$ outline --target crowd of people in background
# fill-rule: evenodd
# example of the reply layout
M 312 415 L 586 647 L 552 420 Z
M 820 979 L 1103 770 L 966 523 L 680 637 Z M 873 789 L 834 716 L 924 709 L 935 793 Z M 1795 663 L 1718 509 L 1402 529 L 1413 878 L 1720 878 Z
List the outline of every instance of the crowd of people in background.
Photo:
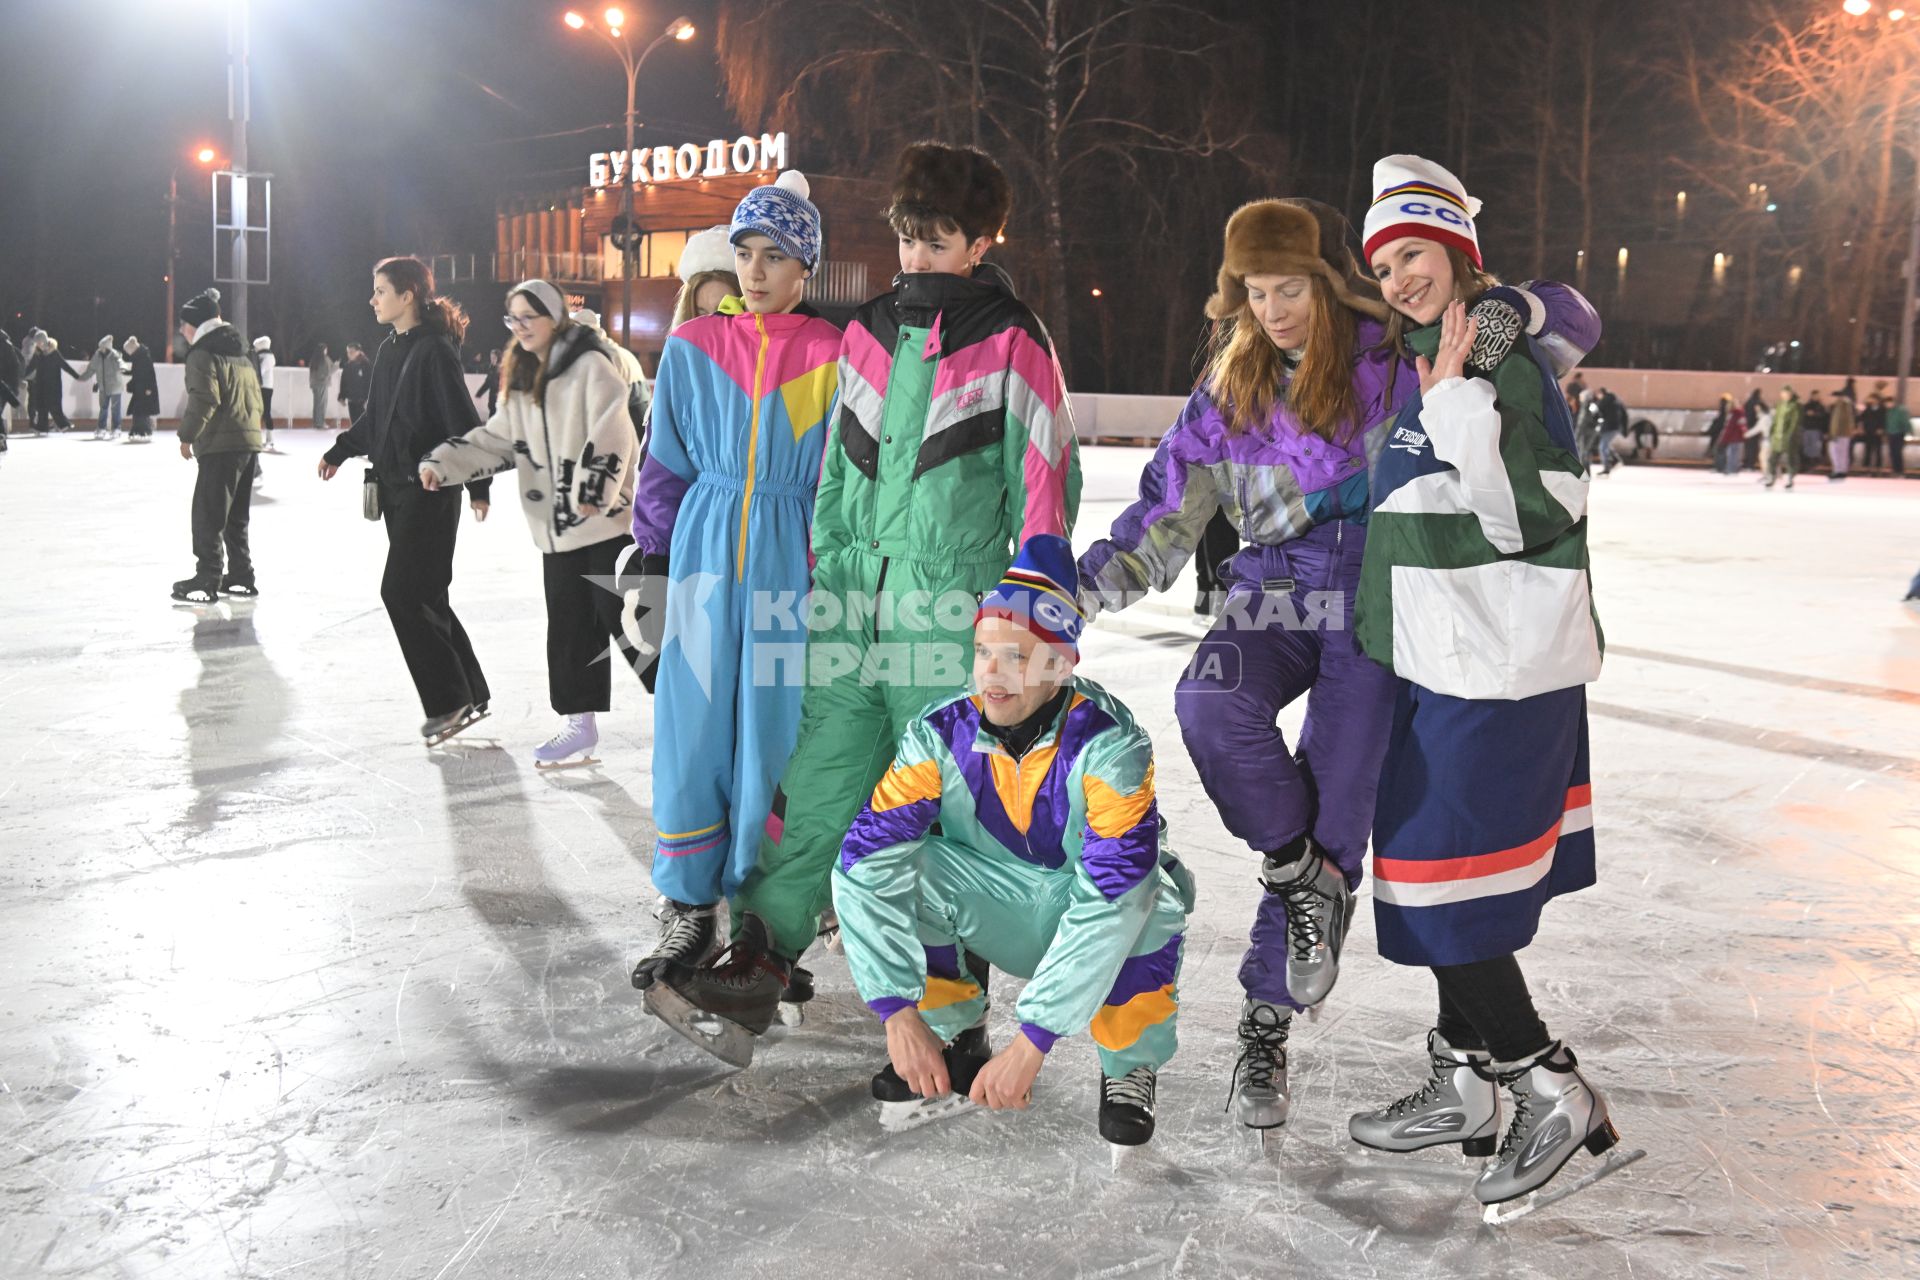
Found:
M 1912 429 L 1912 413 L 1893 398 L 1886 381 L 1878 381 L 1863 399 L 1852 377 L 1825 397 L 1814 389 L 1803 399 L 1792 386 L 1783 386 L 1771 402 L 1756 387 L 1743 402 L 1726 393 L 1707 429 L 1708 450 L 1716 471 L 1729 476 L 1752 470 L 1769 489 L 1784 479 L 1784 488 L 1792 489 L 1796 475 L 1825 470 L 1829 482 L 1843 481 L 1853 472 L 1905 476 L 1904 449 Z
M 116 346 L 114 335 L 102 335 L 83 365 L 77 368 L 62 352 L 58 341 L 41 328 L 32 326 L 17 344 L 5 329 L 0 329 L 0 454 L 8 449 L 8 437 L 19 427 L 39 436 L 80 430 L 64 410 L 68 380 L 86 386 L 98 407 L 92 438 L 134 444 L 152 443 L 155 422 L 163 413 L 154 349 L 132 335 Z M 307 369 L 308 417 L 315 428 L 343 429 L 365 411 L 372 365 L 360 343 L 347 343 L 343 359 L 336 360 L 329 345 L 318 342 L 300 363 Z M 264 406 L 262 424 L 264 451 L 274 452 L 273 383 L 278 364 L 270 335 L 255 337 L 247 357 L 259 382 Z M 297 414 L 296 406 L 282 405 L 282 413 L 291 421 Z

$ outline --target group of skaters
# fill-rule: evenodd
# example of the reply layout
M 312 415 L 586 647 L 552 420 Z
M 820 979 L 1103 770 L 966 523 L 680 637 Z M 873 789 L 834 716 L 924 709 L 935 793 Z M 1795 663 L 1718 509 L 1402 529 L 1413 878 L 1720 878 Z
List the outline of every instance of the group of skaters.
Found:
M 1617 1140 L 1605 1102 L 1537 1012 L 1519 962 L 1548 900 L 1594 882 L 1585 687 L 1601 669 L 1585 542 L 1588 473 L 1559 381 L 1599 339 L 1599 318 L 1575 290 L 1549 282 L 1504 286 L 1481 263 L 1474 200 L 1443 166 L 1402 154 L 1379 161 L 1360 239 L 1339 211 L 1309 199 L 1261 199 L 1232 214 L 1208 314 L 1215 326 L 1206 371 L 1107 536 L 1074 555 L 1081 472 L 1066 390 L 1047 331 L 988 254 L 1011 209 L 1004 173 L 979 149 L 921 142 L 902 153 L 887 212 L 902 271 L 840 329 L 803 301 L 821 252 L 821 216 L 796 172 L 750 192 L 727 224 L 692 238 L 680 267 L 683 286 L 648 406 L 624 354 L 541 279 L 506 294 L 507 348 L 484 422 L 459 373 L 466 317 L 411 257 L 378 264 L 370 304 L 389 334 L 374 357 L 369 401 L 318 464 L 323 479 L 366 457 L 366 508 L 390 539 L 381 593 L 436 745 L 486 715 L 491 689 L 447 595 L 462 506 L 485 518 L 493 476 L 514 485 L 544 567 L 550 700 L 560 728 L 532 754 L 543 768 L 591 760 L 618 652 L 654 697 L 652 784 L 659 937 L 631 974 L 650 1011 L 704 1050 L 745 1066 L 781 1011 L 813 995 L 803 954 L 834 929 L 888 1051 L 870 1085 L 892 1127 L 976 1106 L 1023 1109 L 1054 1045 L 1085 1030 L 1100 1052 L 1099 1133 L 1120 1146 L 1152 1137 L 1158 1073 L 1175 1052 L 1183 944 L 1198 890 L 1156 803 L 1154 742 L 1125 704 L 1080 669 L 1080 637 L 1094 617 L 1170 587 L 1223 520 L 1233 538 L 1212 626 L 1174 690 L 1181 735 L 1208 795 L 1258 865 L 1232 1084 L 1238 1121 L 1264 1131 L 1288 1120 L 1292 1019 L 1333 992 L 1371 839 L 1378 946 L 1389 961 L 1432 971 L 1438 992 L 1422 1085 L 1349 1121 L 1355 1142 L 1398 1153 L 1449 1143 L 1489 1160 L 1474 1190 L 1490 1206 L 1536 1191 L 1583 1148 L 1598 1156 Z M 189 411 L 181 435 L 211 489 L 196 600 L 251 568 L 218 557 L 245 465 L 208 469 L 257 408 L 241 345 L 205 294 L 186 305 Z M 987 1018 L 994 970 L 1022 978 L 1013 1037 L 995 1049 Z M 1306 724 L 1290 745 L 1275 718 L 1304 696 Z
M 1735 476 L 1743 470 L 1757 471 L 1765 487 L 1772 488 L 1784 478 L 1784 488 L 1791 490 L 1798 474 L 1818 471 L 1824 465 L 1829 482 L 1844 481 L 1858 462 L 1861 470 L 1904 476 L 1904 448 L 1912 428 L 1912 413 L 1889 393 L 1887 381 L 1879 381 L 1862 400 L 1851 377 L 1825 401 L 1816 389 L 1803 400 L 1792 386 L 1783 386 L 1772 403 L 1756 388 L 1743 403 L 1725 393 L 1707 432 L 1716 473 Z
M 13 418 L 24 421 L 35 435 L 76 429 L 63 407 L 67 380 L 87 382 L 99 405 L 95 440 L 119 439 L 126 423 L 126 443 L 151 443 L 154 421 L 161 412 L 153 352 L 132 335 L 117 349 L 112 335 L 103 336 L 86 364 L 77 370 L 62 354 L 56 340 L 36 326 L 16 345 L 6 330 L 0 330 L 0 452 L 6 452 Z

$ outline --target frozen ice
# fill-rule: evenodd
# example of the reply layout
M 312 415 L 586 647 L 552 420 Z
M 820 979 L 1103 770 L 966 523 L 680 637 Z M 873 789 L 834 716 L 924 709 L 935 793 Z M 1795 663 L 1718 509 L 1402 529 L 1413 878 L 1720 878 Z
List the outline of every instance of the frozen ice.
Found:
M 189 466 L 164 432 L 152 446 L 17 437 L 0 467 L 0 521 L 9 551 L 0 624 L 0 935 L 7 990 L 0 1025 L 0 1275 L 118 1277 L 568 1277 L 1911 1276 L 1920 1268 L 1920 615 L 1897 602 L 1920 556 L 1920 484 L 1805 479 L 1792 494 L 1695 471 L 1630 468 L 1593 483 L 1594 582 L 1612 652 L 1592 698 L 1600 886 L 1554 904 L 1525 962 L 1544 1015 L 1609 1095 L 1623 1142 L 1647 1159 L 1505 1228 L 1482 1226 L 1469 1164 L 1446 1150 L 1392 1157 L 1348 1142 L 1346 1115 L 1419 1085 L 1434 994 L 1428 976 L 1381 962 L 1364 902 L 1326 1016 L 1292 1033 L 1293 1116 L 1279 1140 L 1264 1145 L 1224 1111 L 1240 995 L 1233 977 L 1256 896 L 1256 860 L 1223 832 L 1179 742 L 1170 689 L 1197 632 L 1187 586 L 1098 624 L 1086 641 L 1086 671 L 1128 700 L 1156 737 L 1161 804 L 1202 887 L 1183 984 L 1183 1048 L 1161 1077 L 1158 1138 L 1116 1172 L 1095 1129 L 1098 1069 L 1084 1036 L 1056 1047 L 1027 1114 L 970 1114 L 908 1134 L 883 1133 L 866 1084 L 884 1044 L 834 952 L 812 954 L 819 997 L 737 1073 L 646 1017 L 626 973 L 651 939 L 649 701 L 623 670 L 593 768 L 538 775 L 530 752 L 559 726 L 547 707 L 538 557 L 511 502 L 461 530 L 454 596 L 495 689 L 492 717 L 436 752 L 417 741 L 420 713 L 378 599 L 383 534 L 359 518 L 358 469 L 316 481 L 317 433 L 284 430 L 254 510 L 259 601 L 171 608 L 166 585 L 188 572 Z M 1131 491 L 1145 450 L 1090 448 L 1079 544 L 1102 534 Z M 997 978 L 996 1042 L 1007 1036 L 1011 983 Z

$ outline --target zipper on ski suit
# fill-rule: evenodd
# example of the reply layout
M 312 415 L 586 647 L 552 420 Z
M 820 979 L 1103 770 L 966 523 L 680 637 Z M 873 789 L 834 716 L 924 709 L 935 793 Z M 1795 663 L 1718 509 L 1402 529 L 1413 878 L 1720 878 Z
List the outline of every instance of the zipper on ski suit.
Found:
M 754 321 L 759 340 L 751 399 L 751 412 L 749 446 L 746 462 L 745 487 L 742 500 L 741 525 L 736 568 L 736 581 L 743 583 L 749 536 L 750 506 L 753 495 L 761 417 L 761 398 L 767 355 L 770 339 L 761 314 L 754 312 Z

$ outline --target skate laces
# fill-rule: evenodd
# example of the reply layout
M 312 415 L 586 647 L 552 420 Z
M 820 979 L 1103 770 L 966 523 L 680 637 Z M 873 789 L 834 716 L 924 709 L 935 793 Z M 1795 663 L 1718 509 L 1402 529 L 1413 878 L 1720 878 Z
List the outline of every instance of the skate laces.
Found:
M 703 937 L 702 917 L 711 918 L 714 909 L 708 908 L 682 912 L 669 907 L 658 917 L 664 926 L 664 932 L 652 955 L 675 957 L 696 953 L 702 949 Z
M 1103 1093 L 1106 1102 L 1112 1105 L 1130 1105 L 1149 1113 L 1153 1113 L 1156 1077 L 1153 1068 L 1142 1066 L 1134 1068 L 1123 1077 L 1103 1077 Z
M 1435 1099 L 1446 1082 L 1446 1078 L 1451 1069 L 1458 1064 L 1436 1052 L 1430 1051 L 1431 1076 L 1421 1088 L 1397 1100 L 1385 1109 L 1384 1114 L 1388 1116 L 1398 1116 L 1420 1109 Z
M 1288 930 L 1295 959 L 1303 962 L 1311 958 L 1313 950 L 1322 944 L 1325 936 L 1319 911 L 1331 907 L 1333 898 L 1311 885 L 1321 869 L 1317 860 L 1303 875 L 1281 888 L 1280 892 L 1287 908 Z
M 1497 1163 L 1505 1163 L 1529 1129 L 1531 1110 L 1535 1097 L 1531 1090 L 1512 1087 L 1531 1070 L 1533 1063 L 1509 1072 L 1498 1073 L 1497 1079 L 1500 1085 L 1508 1089 L 1514 1108 L 1514 1114 L 1500 1146 L 1497 1158 Z
M 1242 1018 L 1239 1029 L 1242 1051 L 1235 1064 L 1225 1110 L 1230 1110 L 1236 1095 L 1242 1089 L 1271 1089 L 1275 1072 L 1286 1066 L 1286 1048 L 1291 1018 L 1280 1014 L 1268 1004 L 1249 1010 Z

